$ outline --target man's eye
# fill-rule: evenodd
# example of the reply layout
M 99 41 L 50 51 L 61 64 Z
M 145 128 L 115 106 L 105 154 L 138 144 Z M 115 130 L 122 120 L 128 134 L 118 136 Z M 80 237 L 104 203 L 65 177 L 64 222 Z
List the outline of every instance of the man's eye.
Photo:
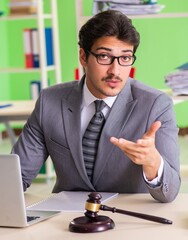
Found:
M 122 56 L 121 59 L 123 62 L 128 62 L 133 58 L 130 56 Z
M 110 56 L 106 54 L 99 54 L 98 57 L 100 60 L 106 60 L 110 59 Z

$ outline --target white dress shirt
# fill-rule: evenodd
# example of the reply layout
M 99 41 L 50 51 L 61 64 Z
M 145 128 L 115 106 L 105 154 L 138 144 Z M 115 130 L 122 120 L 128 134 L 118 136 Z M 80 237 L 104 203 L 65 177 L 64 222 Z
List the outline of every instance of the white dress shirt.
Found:
M 102 99 L 98 99 L 92 95 L 92 94 L 87 87 L 86 83 L 85 85 L 84 83 L 83 92 L 83 96 L 81 110 L 81 128 L 82 136 L 83 136 L 86 129 L 91 119 L 95 113 L 95 105 L 94 101 L 96 100 L 100 100 Z M 106 103 L 106 105 L 102 111 L 105 118 L 107 118 L 109 111 L 110 113 L 110 108 L 111 108 L 113 104 L 116 99 L 117 96 L 113 97 L 108 97 L 102 100 Z

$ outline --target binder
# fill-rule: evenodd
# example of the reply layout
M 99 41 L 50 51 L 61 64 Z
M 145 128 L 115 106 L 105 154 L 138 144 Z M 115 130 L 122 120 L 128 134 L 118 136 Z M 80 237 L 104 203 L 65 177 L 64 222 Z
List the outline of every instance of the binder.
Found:
M 38 68 L 39 66 L 39 42 L 38 29 L 34 28 L 32 28 L 31 31 L 31 36 L 32 48 L 33 62 L 33 66 L 34 68 Z
M 36 80 L 32 80 L 34 81 L 31 81 L 30 85 L 31 97 L 32 100 L 37 100 L 39 96 L 41 89 L 41 82 Z
M 46 59 L 48 67 L 50 65 L 52 65 L 54 64 L 53 47 L 53 39 L 52 32 L 52 28 L 45 28 L 45 33 L 46 49 L 46 57 L 48 59 Z
M 32 68 L 39 68 L 40 66 L 40 59 L 39 44 L 40 44 L 39 40 L 39 36 L 38 29 L 37 28 L 34 28 L 30 29 L 24 29 L 24 39 L 26 64 L 24 64 L 28 67 Z M 53 28 L 45 28 L 45 35 L 46 55 L 46 62 L 47 66 L 55 64 L 54 63 L 53 42 L 52 29 Z
M 135 73 L 136 69 L 135 67 L 132 67 L 130 71 L 129 77 L 134 78 L 135 77 Z
M 26 68 L 33 68 L 33 58 L 32 51 L 31 36 L 31 29 L 24 29 L 23 32 L 24 47 L 24 51 L 25 65 Z

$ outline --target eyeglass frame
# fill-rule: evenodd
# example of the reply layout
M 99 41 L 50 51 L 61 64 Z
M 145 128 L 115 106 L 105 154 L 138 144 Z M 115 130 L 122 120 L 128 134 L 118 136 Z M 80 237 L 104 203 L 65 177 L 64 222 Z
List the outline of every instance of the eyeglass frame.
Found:
M 92 55 L 96 58 L 98 64 L 103 65 L 110 65 L 115 61 L 113 60 L 117 59 L 119 65 L 122 66 L 126 67 L 128 66 L 132 66 L 136 60 L 136 56 L 133 54 L 134 55 L 129 57 L 133 58 L 133 60 L 132 64 L 126 65 L 124 65 L 120 64 L 119 58 L 120 59 L 121 57 L 125 57 L 123 56 L 117 56 L 119 57 L 108 54 L 105 55 L 107 55 L 112 58 L 111 59 L 110 63 L 106 64 L 100 63 L 98 60 L 99 56 L 104 55 L 106 54 L 97 54 L 91 51 L 87 50 L 88 53 Z

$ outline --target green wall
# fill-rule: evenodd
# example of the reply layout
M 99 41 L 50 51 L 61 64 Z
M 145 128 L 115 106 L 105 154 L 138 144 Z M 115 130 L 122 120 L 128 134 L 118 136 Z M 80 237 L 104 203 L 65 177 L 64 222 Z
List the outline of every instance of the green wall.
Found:
M 162 19 L 136 19 L 132 21 L 141 35 L 141 44 L 136 54 L 137 60 L 135 64 L 136 72 L 136 79 L 156 88 L 167 88 L 164 82 L 164 76 L 173 71 L 178 66 L 188 61 L 188 49 L 187 45 L 188 39 L 188 18 L 167 18 Z M 63 82 L 69 81 L 74 79 L 74 71 L 78 66 L 78 57 L 75 8 L 75 0 L 58 0 L 58 11 L 60 38 L 60 48 L 62 71 L 62 78 Z M 0 33 L 4 36 L 1 40 L 0 49 L 0 66 L 6 67 L 11 66 L 22 66 L 24 65 L 22 32 L 25 27 L 35 27 L 37 22 L 28 20 L 26 21 L 0 22 Z M 35 80 L 40 78 L 39 74 L 34 73 L 30 74 L 1 74 L 0 79 L 1 89 L 0 100 L 9 99 L 30 99 L 29 85 L 31 80 Z M 162 12 L 188 12 L 188 0 L 158 0 L 158 3 L 166 5 L 166 7 Z M 177 122 L 180 127 L 184 127 L 188 125 L 188 113 L 186 114 L 188 106 L 188 103 L 183 103 L 175 106 L 175 111 L 177 115 Z M 84 4 L 84 15 L 91 15 L 92 11 L 92 0 L 83 0 Z M 0 0 L 0 8 L 8 10 L 6 8 L 8 1 L 9 0 Z M 45 4 L 45 9 L 49 10 L 49 0 L 44 0 Z M 54 75 L 52 72 L 49 77 L 53 84 L 54 79 Z M 49 21 L 45 24 L 48 25 Z
M 8 61 L 8 56 L 7 39 L 7 23 L 3 21 L 0 21 L 0 37 L 1 35 L 0 42 L 0 68 L 6 68 Z M 9 99 L 10 97 L 10 91 L 9 80 L 9 76 L 6 74 L 4 74 L 0 73 L 0 94 L 0 100 L 5 99 Z M 6 3 L 2 1 L 0 1 L 0 11 L 6 9 Z

